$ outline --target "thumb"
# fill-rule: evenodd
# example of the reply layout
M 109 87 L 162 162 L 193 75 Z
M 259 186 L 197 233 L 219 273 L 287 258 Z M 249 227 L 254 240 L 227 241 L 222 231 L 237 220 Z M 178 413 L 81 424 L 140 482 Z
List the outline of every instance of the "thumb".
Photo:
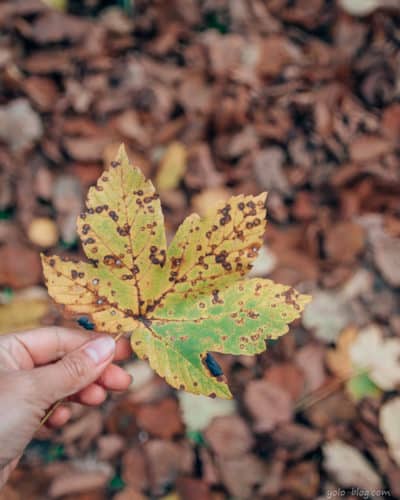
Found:
M 85 344 L 75 351 L 69 353 L 56 363 L 47 366 L 36 368 L 30 372 L 30 377 L 33 388 L 34 395 L 43 405 L 44 409 L 59 400 L 67 397 L 79 391 L 97 379 L 112 360 L 115 350 L 115 342 L 112 337 L 103 335 L 96 338 Z

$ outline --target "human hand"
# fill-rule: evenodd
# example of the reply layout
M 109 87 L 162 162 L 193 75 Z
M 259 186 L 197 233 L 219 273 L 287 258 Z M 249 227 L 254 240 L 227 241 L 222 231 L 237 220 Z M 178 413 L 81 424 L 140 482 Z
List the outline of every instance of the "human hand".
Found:
M 99 405 L 106 399 L 106 389 L 119 391 L 127 389 L 132 379 L 122 368 L 110 362 L 123 359 L 130 354 L 129 342 L 124 338 L 116 342 L 109 336 L 56 327 L 50 327 L 25 332 L 0 336 L 0 489 L 17 463 L 21 454 L 34 435 L 47 411 L 54 403 L 65 398 L 89 405 Z M 48 424 L 55 427 L 61 426 L 67 422 L 71 415 L 68 407 L 60 404 L 48 419 Z

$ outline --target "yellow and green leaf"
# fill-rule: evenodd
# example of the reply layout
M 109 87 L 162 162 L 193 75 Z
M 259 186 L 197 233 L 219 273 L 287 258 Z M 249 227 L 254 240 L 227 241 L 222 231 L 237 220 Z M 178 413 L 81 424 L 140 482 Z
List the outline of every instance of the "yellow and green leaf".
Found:
M 298 317 L 310 297 L 300 294 L 292 288 L 261 279 L 245 279 L 262 243 L 266 224 L 265 193 L 255 196 L 237 196 L 216 206 L 214 212 L 202 220 L 196 213 L 186 218 L 167 249 L 161 204 L 151 182 L 145 179 L 139 169 L 131 166 L 122 146 L 116 159 L 89 191 L 86 210 L 78 219 L 78 230 L 88 262 L 72 262 L 53 257 L 42 256 L 44 271 L 50 295 L 74 314 L 89 314 L 98 330 L 115 335 L 130 333 L 132 347 L 139 357 L 149 360 L 150 365 L 174 387 L 198 394 L 230 398 L 231 394 L 223 375 L 211 372 L 206 360 L 210 352 L 237 354 L 256 354 L 266 350 L 266 339 L 275 339 L 288 332 L 288 324 Z

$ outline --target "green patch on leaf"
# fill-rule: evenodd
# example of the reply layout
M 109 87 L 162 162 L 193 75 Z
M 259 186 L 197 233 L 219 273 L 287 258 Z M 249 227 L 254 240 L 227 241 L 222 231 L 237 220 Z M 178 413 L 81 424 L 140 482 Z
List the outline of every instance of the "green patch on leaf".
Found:
M 379 388 L 370 378 L 367 373 L 364 372 L 354 376 L 347 382 L 346 387 L 348 391 L 351 396 L 355 401 L 359 401 L 366 397 L 370 397 L 374 398 L 379 396 L 381 394 L 381 390 Z

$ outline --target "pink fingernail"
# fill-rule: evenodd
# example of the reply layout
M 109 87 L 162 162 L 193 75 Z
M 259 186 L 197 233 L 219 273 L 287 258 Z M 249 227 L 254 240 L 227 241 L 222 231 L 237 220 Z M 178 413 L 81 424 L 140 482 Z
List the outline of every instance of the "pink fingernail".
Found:
M 109 336 L 104 336 L 96 339 L 88 343 L 84 348 L 85 353 L 92 359 L 95 364 L 100 364 L 110 357 L 114 353 L 115 349 L 115 342 L 113 338 Z

